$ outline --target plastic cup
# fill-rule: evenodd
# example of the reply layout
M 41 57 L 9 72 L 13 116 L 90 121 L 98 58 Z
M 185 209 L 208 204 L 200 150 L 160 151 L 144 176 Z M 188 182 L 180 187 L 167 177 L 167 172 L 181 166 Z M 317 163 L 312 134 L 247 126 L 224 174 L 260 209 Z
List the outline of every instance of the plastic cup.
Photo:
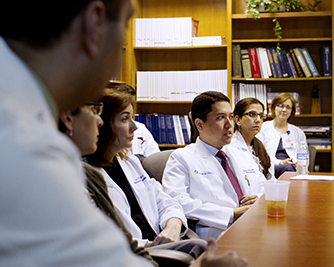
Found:
M 267 211 L 267 215 L 270 217 L 281 217 L 285 216 L 286 206 L 287 206 L 288 194 L 290 182 L 288 181 L 268 181 L 264 183 L 265 192 L 265 196 Z

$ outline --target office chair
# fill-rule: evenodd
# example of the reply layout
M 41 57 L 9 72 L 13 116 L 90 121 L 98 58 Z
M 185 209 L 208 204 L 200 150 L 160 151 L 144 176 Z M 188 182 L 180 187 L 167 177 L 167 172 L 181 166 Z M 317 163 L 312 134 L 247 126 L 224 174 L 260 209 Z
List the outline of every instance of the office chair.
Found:
M 142 163 L 143 167 L 150 177 L 155 179 L 161 183 L 164 169 L 167 161 L 170 155 L 175 149 L 171 149 L 158 152 L 150 155 L 144 159 Z M 170 266 L 176 267 L 179 266 L 189 266 L 194 259 L 189 255 L 182 252 L 169 250 L 169 251 L 162 250 L 161 252 L 156 250 L 152 250 L 148 249 L 152 257 L 159 263 L 159 267 Z M 187 232 L 185 237 L 186 239 L 199 238 L 199 236 L 194 232 L 198 219 L 188 218 L 187 219 L 188 226 L 189 230 Z
M 166 163 L 171 153 L 175 151 L 175 149 L 169 149 L 171 150 L 166 150 L 155 153 L 150 155 L 146 158 L 144 160 L 142 163 L 143 167 L 150 177 L 155 179 L 159 182 L 161 183 L 164 169 L 165 169 Z M 186 235 L 189 238 L 199 238 L 197 234 L 195 233 L 197 221 L 198 223 L 199 219 L 187 217 L 187 221 L 189 230 L 188 231 Z
M 314 172 L 315 170 L 314 165 L 315 167 L 316 152 L 317 154 L 316 148 L 313 146 L 308 145 L 310 146 L 308 146 L 309 152 L 309 165 L 308 169 L 310 172 Z

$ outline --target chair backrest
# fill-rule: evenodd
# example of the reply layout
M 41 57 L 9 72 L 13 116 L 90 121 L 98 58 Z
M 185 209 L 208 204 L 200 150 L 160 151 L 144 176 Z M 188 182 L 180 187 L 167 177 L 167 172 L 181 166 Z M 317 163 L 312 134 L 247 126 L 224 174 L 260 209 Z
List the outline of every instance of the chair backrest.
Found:
M 195 143 L 197 138 L 199 134 L 198 135 L 198 131 L 192 119 L 192 116 L 191 111 L 188 113 L 188 117 L 191 128 L 191 134 L 190 143 Z
M 170 155 L 175 149 L 169 149 L 171 150 L 166 150 L 155 153 L 150 155 L 146 158 L 144 160 L 142 163 L 143 167 L 147 173 L 148 173 L 151 178 L 155 178 L 157 181 L 161 182 L 164 169 L 166 165 L 166 163 Z
M 316 154 L 317 152 L 315 147 L 313 146 L 308 146 L 309 152 L 309 167 L 308 169 L 310 172 L 314 172 L 314 168 L 315 164 Z

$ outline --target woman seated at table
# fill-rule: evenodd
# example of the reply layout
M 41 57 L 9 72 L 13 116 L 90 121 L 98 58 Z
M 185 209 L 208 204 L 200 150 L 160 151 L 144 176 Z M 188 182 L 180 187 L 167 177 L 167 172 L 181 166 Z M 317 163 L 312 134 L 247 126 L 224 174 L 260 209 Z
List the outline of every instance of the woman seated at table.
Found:
M 127 93 L 109 89 L 103 97 L 104 109 L 102 116 L 105 125 L 100 129 L 98 148 L 94 154 L 87 157 L 87 161 L 101 171 L 107 184 L 110 198 L 123 221 L 126 227 L 141 246 L 149 247 L 164 244 L 164 246 L 168 245 L 172 249 L 178 249 L 181 245 L 184 246 L 181 250 L 190 254 L 196 258 L 205 250 L 206 242 L 202 240 L 198 239 L 185 240 L 179 241 L 187 230 L 187 222 L 182 208 L 178 201 L 163 192 L 161 184 L 154 179 L 150 178 L 143 168 L 138 158 L 130 153 L 134 132 L 137 128 L 132 118 L 135 101 L 133 97 Z
M 257 136 L 263 143 L 271 159 L 272 164 L 274 165 L 275 175 L 276 178 L 280 177 L 285 171 L 296 171 L 296 155 L 298 147 L 301 141 L 306 142 L 306 137 L 303 131 L 299 128 L 289 123 L 294 118 L 296 110 L 296 103 L 294 98 L 288 93 L 281 93 L 273 99 L 271 108 L 273 120 L 264 122 L 260 131 Z
M 59 130 L 68 136 L 78 148 L 82 156 L 88 155 L 94 153 L 97 148 L 97 144 L 99 133 L 99 129 L 103 124 L 101 117 L 103 107 L 103 103 L 89 103 L 75 110 L 70 110 L 60 113 L 59 117 Z M 109 198 L 106 184 L 100 172 L 88 164 L 83 162 L 83 166 L 86 174 L 86 185 L 93 204 L 106 214 L 117 224 L 127 237 L 132 251 L 136 254 L 144 257 L 149 260 L 155 265 L 155 263 L 147 251 L 143 247 L 139 247 L 136 241 L 132 237 L 129 231 L 127 230 Z
M 250 158 L 252 158 L 258 167 L 259 170 L 264 176 L 267 180 L 274 178 L 274 168 L 272 164 L 271 166 L 270 158 L 264 146 L 261 141 L 254 136 L 260 131 L 263 121 L 265 117 L 263 104 L 259 100 L 255 98 L 244 98 L 237 103 L 234 109 L 235 131 L 230 145 L 248 153 Z

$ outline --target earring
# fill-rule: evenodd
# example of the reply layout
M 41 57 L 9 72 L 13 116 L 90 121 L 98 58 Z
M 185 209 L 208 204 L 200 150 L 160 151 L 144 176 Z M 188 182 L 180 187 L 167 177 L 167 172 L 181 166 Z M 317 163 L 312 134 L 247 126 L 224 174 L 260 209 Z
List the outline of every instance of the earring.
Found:
M 73 136 L 73 130 L 70 130 L 69 135 L 70 137 Z

